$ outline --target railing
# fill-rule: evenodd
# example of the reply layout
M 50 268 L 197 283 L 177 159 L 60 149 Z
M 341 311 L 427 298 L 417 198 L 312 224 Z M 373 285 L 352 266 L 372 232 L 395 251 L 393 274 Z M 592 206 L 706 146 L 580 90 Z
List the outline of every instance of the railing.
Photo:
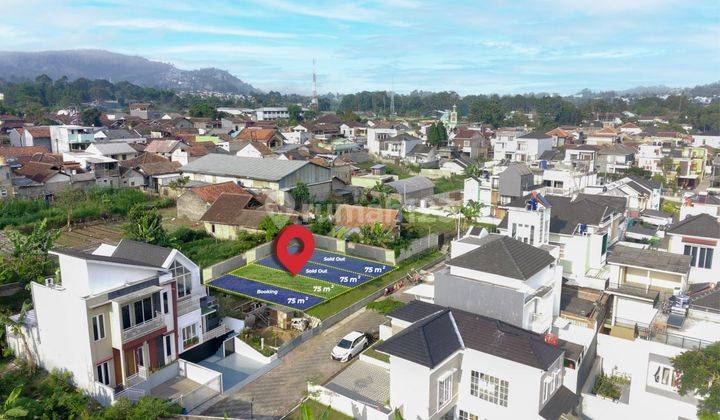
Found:
M 142 323 L 131 327 L 122 331 L 122 342 L 124 343 L 138 338 L 142 336 L 150 333 L 154 331 L 163 327 L 164 323 L 163 317 L 161 316 L 160 312 L 156 312 L 153 318 Z
M 198 297 L 191 296 L 183 299 L 182 300 L 178 300 L 177 305 L 178 316 L 182 316 L 195 310 L 200 309 L 200 298 Z
M 203 342 L 204 342 L 222 335 L 229 331 L 225 324 L 220 324 L 219 326 L 215 328 L 204 333 L 203 334 Z
M 634 329 L 634 336 L 644 340 L 657 342 L 685 349 L 694 349 L 703 348 L 709 346 L 712 342 L 692 337 L 689 337 L 681 334 L 669 333 L 663 329 L 660 329 L 649 324 L 638 322 L 633 320 L 616 317 L 615 322 L 616 325 L 626 326 Z
M 132 401 L 137 401 L 142 397 L 147 395 L 146 391 L 142 389 L 127 388 L 115 394 L 115 400 L 122 398 L 126 398 Z

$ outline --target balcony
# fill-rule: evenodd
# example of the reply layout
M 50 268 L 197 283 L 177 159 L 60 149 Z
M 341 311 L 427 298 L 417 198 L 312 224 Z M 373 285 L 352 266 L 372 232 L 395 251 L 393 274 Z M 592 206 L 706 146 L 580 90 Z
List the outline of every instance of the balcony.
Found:
M 153 318 L 142 323 L 133 326 L 122 331 L 122 342 L 125 343 L 131 341 L 160 329 L 165 326 L 164 320 L 160 313 L 161 312 L 156 312 Z
M 226 324 L 219 324 L 218 326 L 210 330 L 203 333 L 203 342 L 207 341 L 220 336 L 224 334 L 229 331 L 231 331 L 224 325 Z
M 177 307 L 178 317 L 194 311 L 200 309 L 200 298 L 195 296 L 186 296 L 186 297 L 179 299 L 177 303 Z

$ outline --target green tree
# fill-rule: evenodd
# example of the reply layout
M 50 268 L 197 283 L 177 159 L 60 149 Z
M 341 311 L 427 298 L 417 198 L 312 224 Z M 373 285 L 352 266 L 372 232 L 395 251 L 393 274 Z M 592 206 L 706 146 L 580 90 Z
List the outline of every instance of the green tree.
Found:
M 170 238 L 166 231 L 162 225 L 162 217 L 158 212 L 156 208 L 148 208 L 142 204 L 136 204 L 130 210 L 128 214 L 128 222 L 123 228 L 126 237 L 130 239 L 141 241 L 160 246 L 166 246 L 170 245 Z
M 379 203 L 380 207 L 385 208 L 387 207 L 387 200 L 389 195 L 395 192 L 393 188 L 383 183 L 378 181 L 375 185 L 371 190 L 373 192 L 378 195 Z
M 288 106 L 289 123 L 292 125 L 295 125 L 302 120 L 302 110 L 300 106 L 296 104 L 293 104 Z
M 104 420 L 137 420 L 167 418 L 173 418 L 182 412 L 182 407 L 175 403 L 160 399 L 147 396 L 142 396 L 135 404 L 126 398 L 121 398 L 114 404 L 106 408 L 99 417 Z
M 55 196 L 55 204 L 65 212 L 66 216 L 66 226 L 67 230 L 71 230 L 71 225 L 73 209 L 81 202 L 87 198 L 84 190 L 68 186 Z
M 663 156 L 660 161 L 660 166 L 663 172 L 666 174 L 675 170 L 675 166 L 674 161 L 670 156 Z
M 192 104 L 189 108 L 189 116 L 196 118 L 206 118 L 217 119 L 218 115 L 218 112 L 216 108 L 207 102 L 203 101 Z
M 83 110 L 81 114 L 81 118 L 83 125 L 88 126 L 98 127 L 103 125 L 100 119 L 102 114 L 100 110 L 94 107 L 92 108 L 87 108 Z
M 0 283 L 19 282 L 25 284 L 31 281 L 38 281 L 52 272 L 53 262 L 48 257 L 48 252 L 52 247 L 55 241 L 59 236 L 59 231 L 47 228 L 47 218 L 35 224 L 31 232 L 26 234 L 16 230 L 10 230 L 7 236 L 11 246 L 11 255 L 5 256 L 0 271 Z
M 295 187 L 291 191 L 291 195 L 295 202 L 295 209 L 301 209 L 303 203 L 307 201 L 310 197 L 310 192 L 308 186 L 302 182 L 298 182 Z
M 686 351 L 671 359 L 672 365 L 680 376 L 678 392 L 682 395 L 692 392 L 699 397 L 698 408 L 698 417 L 702 419 L 720 419 L 720 342 L 716 342 L 704 348 Z
M 265 238 L 267 242 L 274 240 L 275 238 L 283 228 L 291 223 L 289 217 L 279 214 L 269 214 L 262 219 L 258 226 L 259 229 L 265 231 Z
M 380 222 L 376 222 L 371 225 L 367 224 L 360 227 L 360 242 L 367 245 L 388 248 L 392 246 L 395 239 L 395 235 L 392 229 L 384 226 Z

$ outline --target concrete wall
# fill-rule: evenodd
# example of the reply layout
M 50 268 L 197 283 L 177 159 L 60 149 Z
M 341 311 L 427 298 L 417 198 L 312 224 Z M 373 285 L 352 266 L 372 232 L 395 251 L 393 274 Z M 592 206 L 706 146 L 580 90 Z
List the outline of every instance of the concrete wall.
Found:
M 449 275 L 444 272 L 437 272 L 435 276 L 435 304 L 452 307 L 502 320 L 518 327 L 523 328 L 523 316 L 524 296 L 522 292 L 477 281 L 467 278 Z
M 346 254 L 349 255 L 387 263 L 395 265 L 395 258 L 394 251 L 372 246 L 350 242 L 348 242 L 346 246 Z
M 202 277 L 204 282 L 208 281 L 212 279 L 220 276 L 243 266 L 247 263 L 247 261 L 244 254 L 241 254 L 215 264 L 211 266 L 204 269 L 202 273 Z
M 430 249 L 437 249 L 439 246 L 439 236 L 436 234 L 431 234 L 427 236 L 416 240 L 415 240 L 409 245 L 408 249 L 401 251 L 399 255 L 395 259 L 397 264 L 398 263 L 406 259 Z
M 357 401 L 340 394 L 334 392 L 322 386 L 308 384 L 308 391 L 311 396 L 311 398 L 319 402 L 324 406 L 330 406 L 335 410 L 340 412 L 355 419 L 362 420 L 386 420 L 394 418 L 392 410 L 388 410 L 384 407 L 377 407 Z
M 192 192 L 188 191 L 178 197 L 176 201 L 177 203 L 177 217 L 186 217 L 192 221 L 198 221 L 207 210 L 209 207 L 206 202 Z

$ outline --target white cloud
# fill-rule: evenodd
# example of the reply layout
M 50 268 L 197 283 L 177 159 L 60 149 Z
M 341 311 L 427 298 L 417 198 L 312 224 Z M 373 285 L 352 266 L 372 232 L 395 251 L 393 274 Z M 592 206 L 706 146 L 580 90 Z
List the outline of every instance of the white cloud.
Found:
M 94 26 L 141 29 L 164 30 L 177 32 L 196 33 L 219 35 L 262 38 L 274 39 L 291 38 L 297 37 L 296 35 L 287 33 L 262 31 L 249 29 L 237 28 L 231 28 L 219 26 L 210 26 L 166 20 L 144 19 L 134 19 L 132 20 L 108 20 L 96 22 Z

